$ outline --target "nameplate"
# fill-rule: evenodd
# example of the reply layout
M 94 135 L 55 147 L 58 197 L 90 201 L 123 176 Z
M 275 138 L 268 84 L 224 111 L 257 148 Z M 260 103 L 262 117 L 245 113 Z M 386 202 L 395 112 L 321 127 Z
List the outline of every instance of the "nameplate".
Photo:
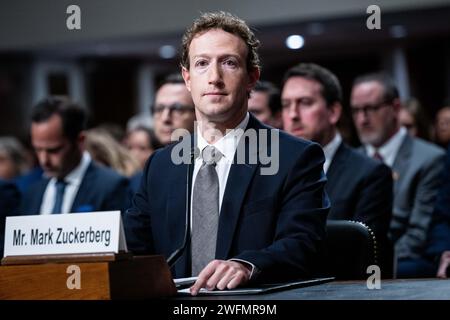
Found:
M 39 215 L 8 217 L 6 219 L 5 237 L 4 256 L 38 255 L 51 254 L 99 253 L 112 252 L 127 251 L 120 211 L 107 211 L 103 212 L 91 212 L 67 214 Z

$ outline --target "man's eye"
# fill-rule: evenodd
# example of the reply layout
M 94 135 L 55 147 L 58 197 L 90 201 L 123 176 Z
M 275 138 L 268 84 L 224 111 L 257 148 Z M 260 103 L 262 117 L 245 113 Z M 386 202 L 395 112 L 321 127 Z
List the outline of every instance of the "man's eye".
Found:
M 233 67 L 237 66 L 237 63 L 233 60 L 225 60 L 225 65 Z
M 300 101 L 300 105 L 305 106 L 310 106 L 315 102 L 311 99 L 301 99 Z
M 199 67 L 203 67 L 207 65 L 207 61 L 205 60 L 198 60 L 195 64 L 195 66 Z

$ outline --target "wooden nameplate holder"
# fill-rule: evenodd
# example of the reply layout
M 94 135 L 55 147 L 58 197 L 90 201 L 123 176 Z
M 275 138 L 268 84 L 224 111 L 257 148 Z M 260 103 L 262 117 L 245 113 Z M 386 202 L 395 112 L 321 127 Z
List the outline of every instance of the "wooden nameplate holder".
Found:
M 29 256 L 9 256 L 2 259 L 2 266 L 0 266 L 0 300 L 8 299 L 25 300 L 31 299 L 36 300 L 69 300 L 73 299 L 82 300 L 138 299 L 167 297 L 175 295 L 177 291 L 172 279 L 168 266 L 163 256 L 156 255 L 148 256 L 133 256 L 129 254 L 100 253 L 96 254 L 45 255 Z M 70 284 L 75 276 L 79 276 L 80 289 L 74 288 Z

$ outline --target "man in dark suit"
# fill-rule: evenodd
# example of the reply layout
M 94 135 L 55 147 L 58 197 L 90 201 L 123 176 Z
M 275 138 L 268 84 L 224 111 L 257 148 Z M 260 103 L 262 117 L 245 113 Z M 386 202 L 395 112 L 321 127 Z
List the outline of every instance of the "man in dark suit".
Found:
M 400 126 L 399 119 L 399 113 L 401 105 L 397 88 L 390 77 L 381 73 L 360 76 L 354 82 L 351 94 L 351 104 L 353 119 L 363 146 L 362 150 L 368 155 L 379 159 L 392 168 L 394 181 L 394 194 L 393 215 L 390 227 L 390 234 L 395 247 L 395 252 L 398 259 L 397 277 L 408 277 L 407 268 L 404 264 L 409 259 L 419 258 L 423 253 L 437 193 L 440 186 L 445 159 L 445 152 L 436 146 L 423 140 L 409 136 L 406 129 Z
M 134 208 L 126 213 L 125 228 L 129 248 L 136 253 L 156 253 L 168 256 L 182 245 L 186 221 L 186 199 L 192 199 L 192 210 L 187 230 L 191 230 L 190 245 L 174 268 L 174 276 L 181 277 L 198 274 L 198 279 L 191 289 L 193 295 L 197 294 L 200 288 L 217 289 L 234 288 L 251 280 L 264 281 L 299 278 L 310 275 L 325 233 L 325 222 L 329 207 L 329 201 L 324 190 L 325 178 L 322 168 L 324 158 L 320 146 L 287 135 L 277 130 L 271 131 L 247 112 L 248 95 L 259 77 L 258 41 L 245 22 L 227 13 L 204 13 L 186 32 L 183 38 L 182 71 L 187 87 L 193 97 L 198 124 L 194 136 L 189 139 L 155 152 L 147 162 L 141 187 L 134 198 Z M 192 166 L 179 162 L 180 146 L 186 144 L 181 153 L 189 158 L 191 142 L 199 151 Z M 191 197 L 186 196 L 187 176 L 192 177 Z M 270 152 L 271 165 L 260 156 L 263 151 Z M 272 135 L 265 139 L 264 134 Z
M 409 259 L 403 262 L 404 274 L 409 277 L 436 277 L 445 278 L 450 277 L 449 269 L 450 263 L 450 146 L 447 151 L 447 155 L 443 177 L 443 183 L 439 191 L 431 222 L 427 240 L 426 248 L 423 255 L 419 258 Z
M 119 210 L 123 211 L 129 206 L 131 197 L 128 180 L 109 169 L 94 163 L 88 153 L 84 151 L 84 130 L 86 119 L 84 110 L 67 99 L 60 97 L 51 97 L 37 104 L 33 109 L 31 131 L 31 140 L 40 164 L 44 171 L 45 177 L 31 186 L 24 195 L 20 214 L 52 214 L 76 212 Z
M 5 221 L 7 216 L 13 216 L 17 215 L 19 207 L 20 201 L 20 193 L 14 184 L 7 182 L 3 180 L 0 180 L 0 253 L 1 257 L 3 256 L 4 242 Z
M 392 179 L 390 169 L 381 163 L 357 152 L 344 143 L 336 126 L 341 116 L 342 110 L 342 90 L 338 79 L 332 72 L 318 65 L 310 63 L 301 63 L 291 68 L 285 73 L 282 91 L 282 116 L 284 129 L 293 135 L 320 143 L 324 149 L 326 160 L 324 167 L 328 180 L 326 189 L 331 201 L 331 208 L 327 219 L 334 220 L 353 220 L 365 223 L 375 234 L 378 241 L 382 244 L 381 269 L 384 274 L 392 273 L 392 257 L 390 270 L 384 270 L 388 267 L 386 254 L 389 249 L 387 237 L 392 208 Z
M 280 91 L 273 83 L 266 81 L 258 81 L 251 93 L 250 97 L 248 101 L 248 106 L 249 112 L 253 114 L 258 120 L 267 125 L 280 129 L 282 128 L 281 111 L 281 106 Z

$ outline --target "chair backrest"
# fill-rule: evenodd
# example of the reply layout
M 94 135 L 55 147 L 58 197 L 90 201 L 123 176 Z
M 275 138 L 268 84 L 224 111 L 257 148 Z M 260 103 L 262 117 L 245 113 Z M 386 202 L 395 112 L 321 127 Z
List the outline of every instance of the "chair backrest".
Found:
M 328 276 L 333 276 L 337 279 L 345 280 L 358 279 L 365 279 L 369 276 L 366 272 L 368 266 L 377 264 L 378 260 L 377 253 L 377 242 L 374 234 L 369 227 L 360 222 L 344 220 L 331 220 L 327 222 L 327 234 L 323 254 L 320 260 L 320 274 Z

